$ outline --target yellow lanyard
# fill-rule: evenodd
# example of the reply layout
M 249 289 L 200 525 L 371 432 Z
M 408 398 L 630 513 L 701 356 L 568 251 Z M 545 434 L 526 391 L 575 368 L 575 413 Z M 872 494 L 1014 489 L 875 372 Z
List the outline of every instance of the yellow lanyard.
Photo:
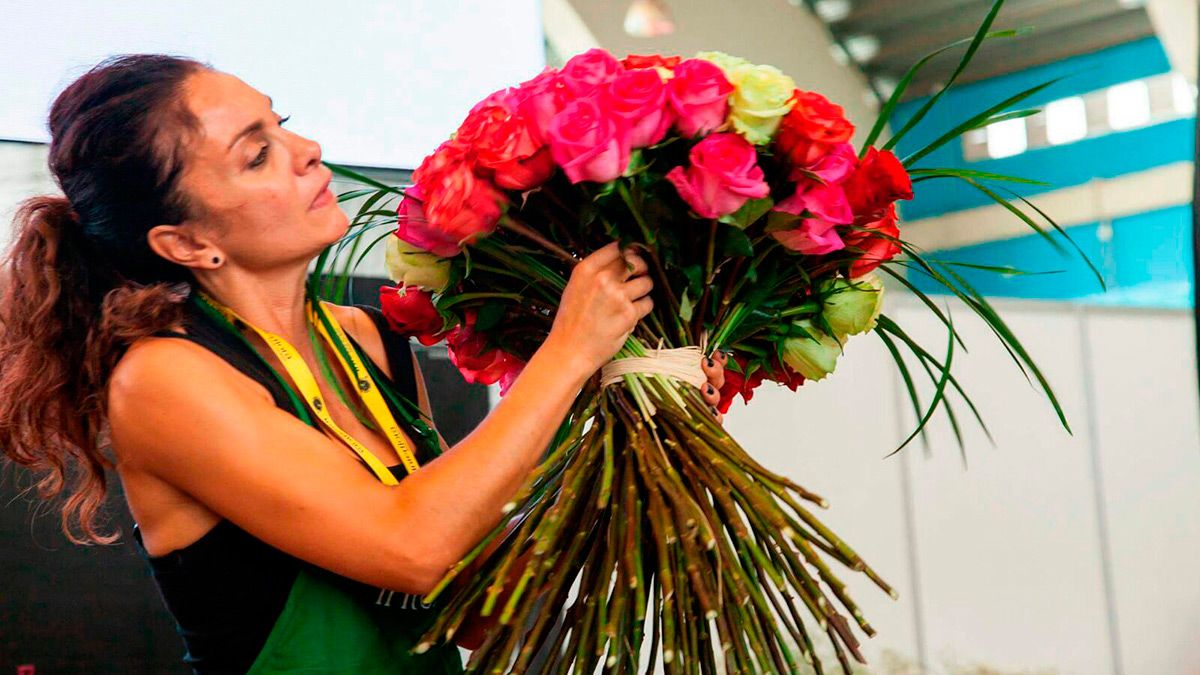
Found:
M 277 357 L 299 390 L 306 404 L 326 429 L 351 448 L 385 485 L 397 485 L 398 481 L 388 468 L 366 447 L 337 425 L 329 413 L 315 378 L 297 350 L 281 336 L 259 329 L 243 319 L 231 309 L 218 302 L 206 294 L 202 294 L 202 299 L 223 315 L 236 327 L 246 326 L 258 334 Z M 407 441 L 378 389 L 337 321 L 322 306 L 315 310 L 310 303 L 305 309 L 324 340 L 329 343 L 350 380 L 355 383 L 358 396 L 366 406 L 372 417 L 383 431 L 409 474 L 420 468 Z M 314 315 L 318 310 L 329 323 L 349 358 L 349 362 L 334 342 L 321 321 Z

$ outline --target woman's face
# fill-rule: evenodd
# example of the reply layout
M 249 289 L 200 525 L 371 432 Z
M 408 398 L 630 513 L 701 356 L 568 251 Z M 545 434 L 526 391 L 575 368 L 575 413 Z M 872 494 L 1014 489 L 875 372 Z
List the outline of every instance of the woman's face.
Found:
M 194 224 L 201 226 L 212 244 L 223 252 L 226 263 L 251 271 L 265 271 L 304 263 L 347 231 L 348 221 L 329 188 L 332 173 L 321 162 L 320 144 L 289 131 L 280 125 L 282 118 L 273 111 L 271 100 L 239 79 L 225 73 L 203 70 L 189 77 L 184 83 L 185 103 L 198 122 L 198 133 L 190 135 L 180 188 L 198 207 Z

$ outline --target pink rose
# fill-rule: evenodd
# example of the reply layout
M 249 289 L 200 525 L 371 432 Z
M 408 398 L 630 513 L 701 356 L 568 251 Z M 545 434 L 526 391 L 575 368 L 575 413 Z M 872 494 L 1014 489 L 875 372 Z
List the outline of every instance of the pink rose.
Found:
M 629 130 L 629 143 L 632 148 L 650 147 L 663 139 L 674 120 L 674 112 L 667 104 L 667 86 L 655 69 L 637 69 L 620 73 L 607 89 L 605 101 L 609 109 L 624 120 Z
M 423 207 L 425 196 L 419 185 L 414 185 L 407 189 L 397 210 L 398 218 L 396 236 L 406 242 L 423 250 L 440 255 L 455 255 L 459 250 L 456 242 L 451 241 L 448 236 L 434 228 L 428 222 Z
M 853 221 L 854 217 L 843 188 L 839 185 L 823 184 L 812 181 L 801 181 L 792 195 L 778 203 L 772 210 L 798 215 L 810 214 L 831 222 L 845 224 Z
M 628 131 L 622 119 L 598 104 L 599 97 L 579 99 L 571 102 L 552 120 L 548 129 L 548 137 L 552 155 L 556 163 L 561 166 L 572 183 L 591 181 L 602 183 L 610 181 L 622 175 L 628 165 L 630 154 Z
M 687 137 L 693 137 L 713 131 L 724 123 L 728 107 L 728 99 L 734 88 L 720 68 L 707 60 L 697 59 L 687 59 L 678 64 L 674 71 L 674 77 L 669 84 L 669 101 L 677 116 L 675 125 L 681 134 Z
M 429 346 L 441 341 L 445 335 L 443 319 L 434 306 L 429 292 L 410 287 L 402 288 L 385 286 L 380 289 L 380 304 L 382 311 L 392 330 L 409 337 L 416 337 L 422 344 Z
M 804 176 L 814 177 L 825 183 L 836 184 L 845 181 L 854 171 L 857 165 L 857 156 L 850 143 L 839 143 L 832 146 L 826 154 L 821 155 L 809 165 L 793 167 L 791 180 L 798 180 Z
M 816 218 L 809 218 L 801 220 L 797 228 L 790 230 L 775 231 L 770 234 L 785 248 L 807 255 L 824 255 L 844 248 L 845 244 L 836 231 L 834 223 Z
M 578 98 L 591 96 L 604 85 L 614 80 L 623 69 L 619 61 L 603 49 L 593 48 L 568 60 L 560 72 L 563 84 L 572 96 Z
M 770 192 L 762 170 L 757 164 L 757 154 L 753 146 L 737 133 L 720 133 L 711 135 L 694 145 L 689 154 L 690 165 L 686 169 L 676 166 L 666 176 L 682 197 L 697 214 L 705 218 L 716 218 L 735 212 L 749 199 L 766 197 Z
M 567 93 L 559 72 L 548 68 L 534 78 L 520 85 L 513 93 L 513 98 L 516 102 L 517 110 L 526 120 L 542 142 L 547 140 L 546 132 L 552 119 L 560 112 L 566 103 Z

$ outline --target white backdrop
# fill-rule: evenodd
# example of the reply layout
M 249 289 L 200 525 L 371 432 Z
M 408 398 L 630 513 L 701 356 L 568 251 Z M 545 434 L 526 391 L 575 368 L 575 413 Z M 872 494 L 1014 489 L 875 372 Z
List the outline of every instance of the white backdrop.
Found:
M 889 356 L 874 336 L 852 339 L 838 371 L 825 382 L 807 384 L 796 394 L 765 384 L 749 407 L 736 401 L 726 424 L 749 451 L 831 501 L 830 511 L 819 514 L 901 593 L 895 603 L 855 574 L 843 577 L 880 636 L 865 643 L 875 673 L 913 672 L 886 667 L 895 657 L 928 663 L 931 673 L 977 672 L 957 669 L 980 664 L 1004 673 L 1192 675 L 1200 671 L 1200 583 L 1195 572 L 1200 556 L 1200 420 L 1191 316 L 1186 312 L 1087 309 L 1067 304 L 995 303 L 1045 371 L 1065 407 L 1074 435 L 1063 432 L 1047 401 L 1027 383 L 985 326 L 960 306 L 953 313 L 970 352 L 955 354 L 955 373 L 981 409 L 997 443 L 993 448 L 972 421 L 965 421 L 968 465 L 965 469 L 948 425 L 938 416 L 931 429 L 929 453 L 916 441 L 896 457 L 883 458 L 912 429 L 913 415 Z M 945 352 L 944 328 L 926 310 L 896 293 L 888 312 L 931 351 Z
M 288 127 L 321 142 L 329 161 L 365 166 L 411 168 L 451 133 L 473 104 L 493 90 L 531 78 L 545 65 L 539 0 L 356 0 L 342 3 L 286 0 L 161 0 L 153 2 L 97 2 L 93 0 L 55 0 L 51 3 L 22 0 L 0 0 L 0 139 L 47 142 L 46 115 L 53 98 L 63 87 L 104 57 L 118 53 L 161 52 L 191 56 L 237 76 L 274 99 L 277 113 L 294 116 Z

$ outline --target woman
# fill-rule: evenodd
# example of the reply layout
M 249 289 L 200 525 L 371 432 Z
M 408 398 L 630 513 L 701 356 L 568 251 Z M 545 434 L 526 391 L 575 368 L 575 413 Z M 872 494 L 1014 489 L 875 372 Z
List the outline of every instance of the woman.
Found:
M 42 496 L 64 495 L 63 528 L 74 541 L 112 542 L 95 524 L 105 490 L 105 468 L 115 466 L 137 527 L 137 536 L 187 648 L 185 659 L 198 673 L 269 672 L 460 672 L 461 664 L 453 643 L 409 654 L 438 607 L 424 607 L 417 599 L 501 520 L 502 509 L 537 462 L 582 384 L 610 359 L 651 304 L 645 261 L 610 244 L 581 261 L 572 274 L 549 335 L 500 404 L 467 438 L 438 456 L 418 457 L 422 468 L 408 476 L 401 459 L 412 445 L 413 426 L 390 438 L 363 413 L 365 398 L 337 394 L 358 391 L 343 371 L 319 368 L 317 348 L 333 355 L 332 342 L 309 341 L 309 322 L 324 311 L 378 377 L 354 384 L 412 396 L 429 415 L 424 383 L 406 340 L 386 330 L 379 314 L 355 307 L 306 307 L 304 289 L 309 261 L 348 229 L 316 143 L 286 130 L 267 97 L 235 78 L 188 59 L 138 54 L 105 61 L 63 90 L 50 111 L 50 167 L 66 196 L 30 199 L 20 209 L 0 314 L 0 443 L 11 460 L 44 473 Z M 298 383 L 279 375 L 296 367 L 313 374 L 319 391 L 305 410 L 294 404 Z M 705 398 L 715 404 L 723 378 L 723 359 L 706 361 Z M 363 469 L 366 457 L 375 457 L 391 477 Z M 384 418 L 403 418 L 401 409 L 389 402 Z M 308 414 L 328 417 L 326 425 L 300 421 Z

